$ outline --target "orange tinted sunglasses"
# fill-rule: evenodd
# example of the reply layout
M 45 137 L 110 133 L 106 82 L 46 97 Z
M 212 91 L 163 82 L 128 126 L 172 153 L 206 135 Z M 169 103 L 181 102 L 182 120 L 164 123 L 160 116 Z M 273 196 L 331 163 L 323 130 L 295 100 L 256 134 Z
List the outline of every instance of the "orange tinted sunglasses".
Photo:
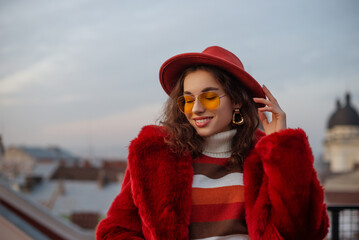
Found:
M 211 110 L 215 109 L 219 106 L 220 102 L 220 98 L 221 98 L 227 95 L 219 96 L 217 93 L 213 92 L 204 92 L 197 97 L 200 102 L 204 108 L 208 109 L 212 109 Z M 192 96 L 188 95 L 182 95 L 184 96 L 180 96 L 177 100 L 177 104 L 180 110 L 184 113 L 191 113 L 196 99 Z

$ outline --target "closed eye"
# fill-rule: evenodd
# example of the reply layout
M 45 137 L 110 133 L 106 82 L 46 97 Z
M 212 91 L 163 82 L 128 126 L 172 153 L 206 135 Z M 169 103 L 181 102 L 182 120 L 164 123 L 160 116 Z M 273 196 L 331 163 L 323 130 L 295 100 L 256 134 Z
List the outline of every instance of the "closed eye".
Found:
M 216 96 L 212 97 L 206 97 L 205 99 L 209 100 L 213 100 L 216 99 Z

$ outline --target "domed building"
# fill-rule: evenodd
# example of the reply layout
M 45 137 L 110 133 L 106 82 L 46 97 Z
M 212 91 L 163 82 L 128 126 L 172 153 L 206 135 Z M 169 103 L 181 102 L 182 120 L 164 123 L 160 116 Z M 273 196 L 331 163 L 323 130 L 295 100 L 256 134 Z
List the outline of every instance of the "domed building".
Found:
M 351 97 L 348 92 L 345 97 L 345 102 L 343 106 L 339 100 L 337 100 L 336 109 L 329 119 L 327 127 L 327 132 L 324 144 L 324 148 L 323 161 L 329 164 L 330 171 L 333 173 L 339 173 L 353 171 L 356 165 L 359 165 L 359 115 L 355 108 L 351 105 Z

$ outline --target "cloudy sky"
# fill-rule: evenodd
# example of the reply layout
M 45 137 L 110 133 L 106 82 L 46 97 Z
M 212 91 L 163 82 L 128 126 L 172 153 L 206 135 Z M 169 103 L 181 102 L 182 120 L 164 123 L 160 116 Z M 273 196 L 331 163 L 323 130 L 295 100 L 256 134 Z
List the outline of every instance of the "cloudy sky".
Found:
M 126 147 L 143 125 L 155 123 L 160 115 L 162 106 L 167 97 L 158 82 L 158 70 L 163 62 L 174 55 L 185 52 L 199 52 L 212 45 L 219 45 L 235 53 L 242 61 L 247 71 L 261 83 L 269 87 L 287 113 L 289 127 L 300 127 L 306 130 L 316 157 L 321 153 L 328 118 L 335 108 L 335 101 L 338 97 L 343 101 L 345 92 L 350 91 L 355 108 L 359 109 L 359 2 L 355 0 L 281 1 L 213 1 L 209 0 L 183 1 L 100 1 L 78 0 L 48 1 L 10 1 L 0 0 L 0 133 L 6 146 L 13 145 L 45 146 L 58 145 L 83 156 L 126 157 Z

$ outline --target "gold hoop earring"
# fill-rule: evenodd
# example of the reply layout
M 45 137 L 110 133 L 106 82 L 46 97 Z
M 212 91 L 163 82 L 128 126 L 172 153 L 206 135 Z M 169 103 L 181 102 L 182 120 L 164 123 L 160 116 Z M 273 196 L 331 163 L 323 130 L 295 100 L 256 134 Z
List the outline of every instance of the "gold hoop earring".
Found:
M 235 108 L 233 113 L 232 120 L 233 125 L 239 126 L 240 125 L 244 124 L 244 120 L 243 116 L 240 112 L 240 109 L 239 108 Z M 236 119 L 240 118 L 239 119 L 239 120 Z

